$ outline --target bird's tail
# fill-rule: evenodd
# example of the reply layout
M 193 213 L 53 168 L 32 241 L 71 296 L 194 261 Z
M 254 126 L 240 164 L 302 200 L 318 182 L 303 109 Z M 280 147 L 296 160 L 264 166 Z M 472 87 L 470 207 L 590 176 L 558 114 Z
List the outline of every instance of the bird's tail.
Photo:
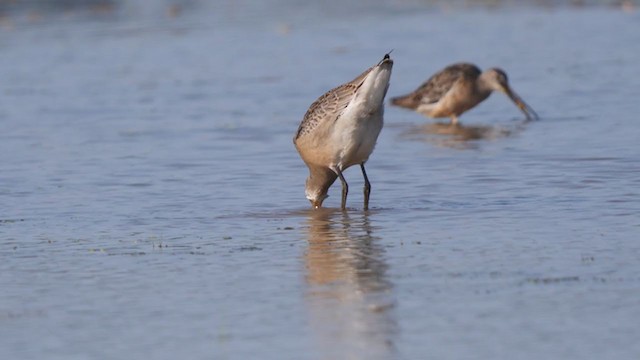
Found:
M 397 106 L 411 109 L 415 109 L 417 106 L 417 104 L 413 96 L 409 95 L 405 95 L 405 96 L 396 97 L 391 99 L 391 104 Z

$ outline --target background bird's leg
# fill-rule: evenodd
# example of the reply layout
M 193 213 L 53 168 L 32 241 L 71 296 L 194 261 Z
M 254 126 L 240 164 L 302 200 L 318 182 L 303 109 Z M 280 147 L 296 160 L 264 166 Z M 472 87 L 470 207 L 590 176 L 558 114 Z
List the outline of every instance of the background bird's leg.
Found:
M 337 173 L 342 184 L 342 194 L 341 209 L 346 209 L 346 202 L 348 191 L 348 185 L 342 173 L 342 172 L 338 166 L 336 166 L 334 170 Z
M 364 163 L 361 163 L 360 165 L 364 179 L 364 210 L 368 210 L 369 200 L 371 189 L 371 185 L 368 178 L 365 170 Z

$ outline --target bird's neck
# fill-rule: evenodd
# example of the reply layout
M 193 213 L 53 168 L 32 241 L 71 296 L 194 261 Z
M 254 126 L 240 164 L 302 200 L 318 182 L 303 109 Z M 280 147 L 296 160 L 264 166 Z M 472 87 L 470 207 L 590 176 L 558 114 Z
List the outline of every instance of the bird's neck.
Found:
M 326 167 L 310 167 L 310 174 L 307 180 L 306 185 L 306 190 L 309 195 L 322 196 L 326 195 L 330 186 L 334 183 L 337 178 L 337 174 L 330 169 Z
M 487 97 L 495 90 L 497 90 L 493 84 L 488 78 L 488 77 L 487 73 L 482 73 L 478 78 L 475 84 L 478 91 L 478 93 L 482 94 L 486 97 Z

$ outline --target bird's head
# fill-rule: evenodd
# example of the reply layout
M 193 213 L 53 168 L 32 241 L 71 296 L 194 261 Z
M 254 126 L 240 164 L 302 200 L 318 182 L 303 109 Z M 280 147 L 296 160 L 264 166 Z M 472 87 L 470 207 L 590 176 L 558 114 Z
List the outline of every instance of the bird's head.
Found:
M 528 120 L 538 119 L 538 116 L 534 110 L 520 98 L 510 86 L 507 74 L 502 69 L 496 68 L 492 68 L 483 72 L 482 75 L 483 81 L 486 86 L 492 90 L 501 92 L 508 96 L 514 103 L 524 114 Z

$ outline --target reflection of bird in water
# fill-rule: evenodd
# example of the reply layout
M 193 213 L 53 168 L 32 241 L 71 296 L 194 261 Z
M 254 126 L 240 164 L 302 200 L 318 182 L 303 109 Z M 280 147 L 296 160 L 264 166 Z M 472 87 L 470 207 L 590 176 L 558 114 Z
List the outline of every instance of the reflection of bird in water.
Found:
M 438 146 L 463 149 L 475 148 L 478 140 L 494 140 L 499 138 L 508 137 L 518 133 L 524 129 L 526 121 L 509 127 L 503 126 L 469 125 L 463 125 L 459 123 L 452 124 L 448 123 L 431 123 L 414 126 L 402 133 L 402 137 L 412 140 L 418 140 L 428 142 Z
M 391 104 L 413 110 L 432 118 L 450 117 L 452 124 L 456 124 L 460 115 L 488 98 L 493 91 L 499 91 L 505 93 L 521 110 L 529 120 L 538 118 L 537 114 L 510 88 L 507 76 L 503 70 L 496 68 L 489 69 L 482 72 L 476 65 L 465 63 L 458 63 L 449 66 L 435 74 L 412 93 L 391 99 Z
M 370 186 L 364 166 L 373 150 L 383 125 L 384 100 L 389 84 L 393 62 L 387 53 L 380 62 L 349 82 L 331 90 L 320 97 L 310 106 L 301 123 L 294 139 L 294 143 L 303 160 L 309 168 L 310 174 L 306 182 L 305 192 L 313 207 L 320 208 L 330 187 L 338 177 L 342 184 L 342 197 L 341 208 L 345 210 L 348 186 L 342 172 L 350 166 L 359 164 L 365 181 L 364 194 L 364 209 L 368 209 Z
M 419 128 L 419 132 L 429 134 L 450 136 L 455 139 L 461 141 L 467 141 L 496 138 L 509 135 L 509 130 L 496 128 L 491 126 L 485 126 L 481 125 L 477 126 L 472 126 L 462 125 L 458 123 L 456 124 L 450 124 L 435 123 L 431 124 L 426 124 Z
M 309 213 L 308 226 L 308 249 L 305 255 L 305 263 L 307 271 L 308 303 L 311 324 L 319 343 L 320 358 L 365 358 L 369 359 L 390 358 L 394 353 L 393 341 L 396 331 L 396 324 L 393 314 L 394 302 L 391 296 L 392 285 L 387 279 L 386 272 L 388 267 L 383 257 L 384 251 L 372 235 L 372 230 L 367 213 L 352 218 L 345 213 L 329 209 L 319 209 Z

